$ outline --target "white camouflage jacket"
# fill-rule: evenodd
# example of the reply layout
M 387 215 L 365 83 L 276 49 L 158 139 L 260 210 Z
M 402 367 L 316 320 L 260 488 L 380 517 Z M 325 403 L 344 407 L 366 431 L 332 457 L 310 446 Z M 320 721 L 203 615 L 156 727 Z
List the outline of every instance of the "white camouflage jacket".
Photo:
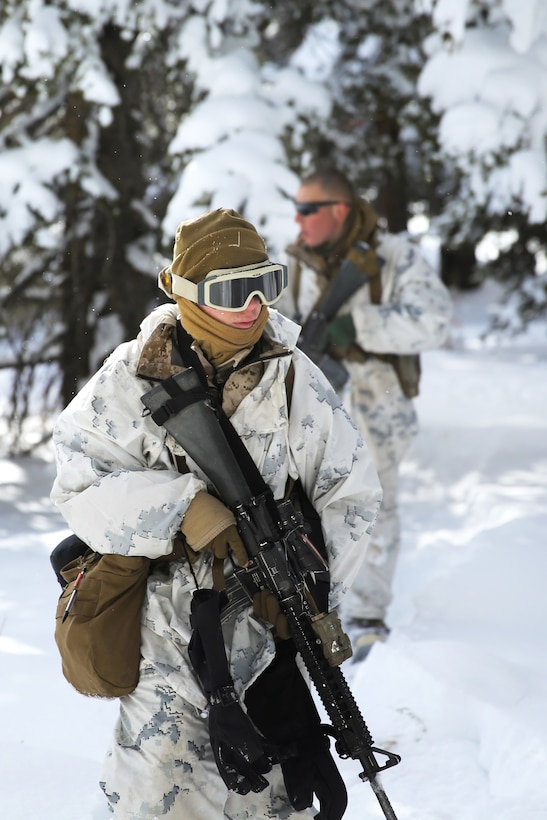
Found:
M 144 410 L 140 397 L 156 383 L 150 373 L 160 380 L 182 368 L 171 364 L 167 345 L 161 360 L 147 364 L 145 380 L 137 374 L 148 344 L 159 335 L 171 339 L 177 316 L 176 305 L 159 307 L 143 321 L 139 337 L 118 347 L 59 417 L 53 433 L 58 473 L 50 496 L 71 529 L 95 551 L 157 558 L 170 553 L 185 512 L 198 490 L 207 489 L 207 478 L 188 457 L 189 473 L 179 473 L 174 464 L 175 444 Z M 299 350 L 293 350 L 300 328 L 273 309 L 264 334 L 293 352 L 294 378 L 289 424 L 285 379 L 291 356 L 277 356 L 264 362 L 262 377 L 234 410 L 231 420 L 277 500 L 283 497 L 288 476 L 300 477 L 306 492 L 320 514 L 329 556 L 331 579 L 331 607 L 336 607 L 352 582 L 360 566 L 381 499 L 381 490 L 371 456 L 356 428 L 321 373 Z M 206 702 L 190 669 L 186 651 L 190 636 L 189 613 L 195 582 L 188 564 L 182 559 L 169 564 L 169 572 L 152 572 L 142 614 L 142 653 L 146 663 L 155 665 L 179 694 L 201 708 Z M 273 658 L 274 646 L 269 626 L 248 609 L 238 615 L 227 639 L 232 675 L 240 695 Z M 210 554 L 203 555 L 193 567 L 199 586 L 212 587 Z
M 372 354 L 418 354 L 440 346 L 445 341 L 452 312 L 450 295 L 436 273 L 425 260 L 416 245 L 401 235 L 386 233 L 381 236 L 376 250 L 381 266 L 382 296 L 380 305 L 373 304 L 366 284 L 357 291 L 339 311 L 338 315 L 351 314 L 356 331 L 356 342 L 366 352 Z M 364 362 L 343 361 L 351 376 L 344 399 L 359 428 L 376 450 L 394 449 L 393 458 L 398 462 L 418 428 L 413 402 L 404 395 L 392 365 L 373 355 Z M 298 315 L 304 322 L 314 307 L 323 286 L 321 278 L 315 270 L 289 255 L 289 287 L 278 304 L 279 310 L 289 317 Z M 299 283 L 299 293 L 290 292 L 291 283 Z M 301 268 L 299 276 L 294 273 L 299 263 Z

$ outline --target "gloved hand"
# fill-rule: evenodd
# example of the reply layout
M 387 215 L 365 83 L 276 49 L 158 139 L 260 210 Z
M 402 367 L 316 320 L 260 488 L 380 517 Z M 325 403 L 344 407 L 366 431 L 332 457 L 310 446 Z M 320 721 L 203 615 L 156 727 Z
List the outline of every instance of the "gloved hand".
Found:
M 341 820 L 347 805 L 347 792 L 342 778 L 329 750 L 329 741 L 323 730 L 319 714 L 308 686 L 302 677 L 295 660 L 296 650 L 291 640 L 277 643 L 276 657 L 273 662 L 246 691 L 245 700 L 249 716 L 271 746 L 271 753 L 280 763 L 289 800 L 297 812 L 311 806 L 315 794 L 319 801 L 320 811 L 315 820 Z
M 209 732 L 211 745 L 218 770 L 227 788 L 245 796 L 249 791 L 260 792 L 269 786 L 268 782 L 262 775 L 270 771 L 273 765 L 264 753 L 261 739 L 237 700 L 233 687 L 224 687 L 221 698 L 215 699 L 215 692 L 210 696 L 209 723 Z
M 287 640 L 290 636 L 287 620 L 285 616 L 281 611 L 280 605 L 277 597 L 266 589 L 262 589 L 255 593 L 253 597 L 253 608 L 254 614 L 272 624 L 276 630 L 277 636 L 283 640 Z
M 347 348 L 356 340 L 356 331 L 351 314 L 336 317 L 328 323 L 320 339 L 320 346 L 323 351 L 333 348 Z
M 233 552 L 239 565 L 244 567 L 248 562 L 248 556 L 235 524 L 235 518 L 232 512 L 216 497 L 204 491 L 199 491 L 191 502 L 186 512 L 180 527 L 190 551 L 189 556 L 191 560 L 195 561 L 199 552 L 204 550 L 212 552 L 218 559 L 225 559 L 228 555 L 229 548 Z

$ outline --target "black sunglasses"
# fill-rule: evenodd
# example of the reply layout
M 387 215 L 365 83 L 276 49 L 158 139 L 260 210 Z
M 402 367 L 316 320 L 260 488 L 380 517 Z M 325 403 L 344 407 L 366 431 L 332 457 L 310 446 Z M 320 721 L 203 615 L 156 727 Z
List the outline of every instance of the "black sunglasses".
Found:
M 333 201 L 305 202 L 294 202 L 295 208 L 298 214 L 304 216 L 315 214 L 322 207 L 328 206 L 340 203 L 340 200 L 335 200 Z

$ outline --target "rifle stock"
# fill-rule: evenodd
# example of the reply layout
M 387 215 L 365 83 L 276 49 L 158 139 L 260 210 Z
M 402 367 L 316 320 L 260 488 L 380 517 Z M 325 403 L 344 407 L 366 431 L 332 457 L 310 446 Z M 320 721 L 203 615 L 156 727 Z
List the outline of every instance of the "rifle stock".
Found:
M 379 779 L 380 772 L 401 762 L 399 755 L 374 747 L 372 738 L 339 665 L 348 655 L 345 635 L 336 614 L 318 612 L 312 593 L 314 580 L 329 571 L 324 562 L 311 548 L 304 523 L 290 501 L 277 503 L 268 489 L 259 495 L 253 494 L 224 433 L 212 404 L 199 391 L 199 380 L 191 368 L 169 379 L 169 393 L 161 383 L 142 397 L 143 403 L 157 423 L 161 423 L 211 481 L 224 503 L 233 510 L 239 531 L 250 559 L 249 567 L 234 570 L 236 577 L 245 588 L 266 588 L 278 598 L 281 610 L 286 616 L 291 636 L 331 722 L 327 730 L 334 740 L 339 757 L 358 760 L 362 766 L 361 779 L 370 783 L 387 820 L 398 820 Z M 191 400 L 173 406 L 173 382 Z M 379 763 L 375 755 L 383 756 L 383 761 Z

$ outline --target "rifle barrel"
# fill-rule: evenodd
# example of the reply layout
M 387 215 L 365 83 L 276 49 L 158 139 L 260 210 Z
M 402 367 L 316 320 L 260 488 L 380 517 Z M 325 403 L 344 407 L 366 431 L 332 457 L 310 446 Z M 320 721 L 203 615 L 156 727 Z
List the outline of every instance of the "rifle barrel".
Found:
M 299 617 L 292 607 L 285 607 L 281 601 L 281 607 L 287 618 L 290 633 L 306 667 L 332 724 L 336 750 L 341 758 L 351 758 L 359 761 L 363 767 L 363 771 L 360 775 L 361 779 L 369 781 L 387 820 L 398 820 L 378 777 L 379 772 L 400 762 L 400 755 L 374 747 L 371 734 L 340 668 L 331 666 L 323 655 L 307 625 L 305 618 Z M 375 752 L 386 756 L 385 765 L 379 765 L 374 755 Z
M 386 818 L 386 820 L 398 820 L 392 806 L 377 776 L 369 780 L 370 784 L 376 796 Z

